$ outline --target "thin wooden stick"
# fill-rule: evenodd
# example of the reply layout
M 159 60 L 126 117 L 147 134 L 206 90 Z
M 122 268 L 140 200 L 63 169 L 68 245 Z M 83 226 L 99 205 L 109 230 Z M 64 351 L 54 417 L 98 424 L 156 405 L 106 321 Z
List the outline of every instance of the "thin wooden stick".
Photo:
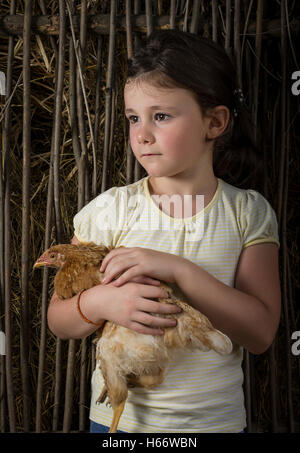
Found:
M 61 136 L 61 122 L 62 102 L 64 75 L 65 43 L 65 9 L 64 0 L 60 0 L 59 4 L 60 22 L 59 47 L 58 51 L 57 72 L 55 104 L 55 109 L 53 129 L 53 186 L 55 217 L 56 233 L 57 243 L 62 243 L 63 241 L 62 223 L 60 207 L 60 192 L 59 169 L 60 156 Z M 53 430 L 57 430 L 58 420 L 58 412 L 60 404 L 60 386 L 62 377 L 61 364 L 61 340 L 57 338 L 56 351 L 56 372 L 54 405 L 53 422 Z
M 274 340 L 267 353 L 267 357 L 269 366 L 269 377 L 271 416 L 271 426 L 272 432 L 278 432 L 278 420 L 277 383 L 277 376 L 276 372 L 277 368 L 276 352 L 277 348 L 277 336 Z M 272 136 L 272 123 L 266 114 L 263 117 L 262 129 L 266 132 L 263 136 L 264 167 L 264 191 L 263 193 L 268 200 L 269 195 L 268 190 L 268 181 L 270 177 L 270 173 L 273 174 L 272 170 L 274 170 L 275 164 L 275 159 L 270 161 L 270 157 L 267 150 L 267 142 L 269 137 Z M 268 74 L 266 71 L 263 73 L 264 81 L 263 89 L 264 97 L 262 104 L 267 112 L 269 111 L 269 81 Z M 268 52 L 266 48 L 264 51 L 264 56 L 263 61 L 267 67 L 269 62 L 268 57 Z M 271 171 L 269 171 L 269 166 L 271 166 Z
M 36 411 L 35 428 L 36 432 L 41 432 L 42 424 L 42 415 L 43 381 L 45 365 L 46 351 L 47 321 L 48 290 L 49 284 L 48 278 L 49 276 L 49 271 L 46 266 L 43 271 L 42 301 L 41 306 L 41 332 L 39 354 L 39 360 L 38 375 L 36 399 Z M 54 197 L 54 171 L 53 167 L 54 157 L 54 145 L 55 123 L 55 115 L 54 115 L 51 144 L 50 161 L 49 175 L 47 197 L 46 220 L 46 224 L 44 240 L 45 244 L 44 249 L 50 248 L 51 232 L 53 222 L 52 215 Z M 58 78 L 58 62 L 56 58 L 55 78 L 56 82 Z M 54 412 L 58 409 L 59 401 L 54 401 Z M 57 386 L 57 381 L 55 378 L 55 386 Z
M 192 17 L 190 27 L 190 32 L 193 33 L 197 34 L 198 30 L 200 15 L 200 6 L 201 8 L 200 2 L 201 1 L 197 0 L 193 2 L 193 4 Z M 187 19 L 187 16 L 186 17 Z
M 131 4 L 131 0 L 126 0 L 125 21 L 126 19 L 126 31 L 127 51 L 127 57 L 131 59 L 133 52 L 133 47 L 132 32 L 133 34 L 132 25 L 132 19 Z
M 211 4 L 212 10 L 212 40 L 215 42 L 217 42 L 217 15 L 218 11 L 217 6 L 217 0 L 212 0 Z
M 106 91 L 105 106 L 105 124 L 104 143 L 103 162 L 102 173 L 101 192 L 103 192 L 109 187 L 111 180 L 111 170 L 108 165 L 109 155 L 110 130 L 111 126 L 112 93 L 114 81 L 113 76 L 115 50 L 116 30 L 116 0 L 112 0 L 110 6 L 110 24 L 109 47 L 108 58 L 107 77 L 106 86 L 105 93 Z
M 100 113 L 100 102 L 101 88 L 102 66 L 102 51 L 103 39 L 100 35 L 97 39 L 97 54 L 96 77 L 96 81 L 95 104 L 95 109 L 94 132 L 95 158 L 93 161 L 92 198 L 95 198 L 98 192 L 97 173 L 97 158 L 100 158 L 99 153 L 100 155 L 98 142 L 99 138 Z
M 277 217 L 279 220 L 279 226 L 282 221 L 282 200 L 283 196 L 284 174 L 286 158 L 286 142 L 285 138 L 286 130 L 286 91 L 287 93 L 286 80 L 287 77 L 286 72 L 287 67 L 286 64 L 286 54 L 287 48 L 285 28 L 285 9 L 284 0 L 281 0 L 281 66 L 282 70 L 281 93 L 281 136 L 280 159 L 279 166 L 278 189 L 278 202 Z
M 79 184 L 78 185 L 78 193 L 77 197 L 78 201 L 78 206 L 83 203 L 84 197 L 84 190 L 82 194 L 82 186 L 84 183 L 84 176 L 85 174 L 82 167 L 80 159 L 81 159 L 81 147 L 79 139 L 78 125 L 77 120 L 76 83 L 76 76 L 77 72 L 75 51 L 73 37 L 71 36 L 69 40 L 69 91 L 70 113 L 70 123 L 72 138 L 72 147 L 78 171 L 78 181 L 82 181 L 82 185 Z M 71 14 L 73 14 L 73 1 L 71 4 Z
M 244 350 L 244 364 L 245 386 L 244 392 L 245 394 L 245 402 L 247 417 L 247 432 L 253 432 L 252 417 L 252 410 L 251 391 L 252 383 L 251 356 L 248 350 Z M 241 59 L 240 36 L 240 0 L 235 0 L 234 3 L 234 54 L 238 85 L 242 88 Z
M 74 361 L 76 346 L 76 340 L 72 339 L 69 342 L 68 348 L 67 371 L 66 379 L 65 396 L 64 414 L 63 421 L 63 432 L 66 433 L 70 432 L 72 419 L 72 409 L 73 405 L 72 398 L 73 394 L 74 372 Z
M 3 259 L 0 260 L 4 265 L 3 274 L 1 278 L 1 286 L 3 290 L 1 293 L 4 302 L 6 347 L 6 355 L 1 357 L 1 394 L 4 398 L 1 398 L 1 432 L 5 431 L 7 418 L 5 416 L 6 411 L 5 396 L 7 397 L 8 419 L 10 432 L 16 432 L 16 416 L 13 379 L 12 362 L 12 341 L 13 337 L 12 322 L 11 297 L 11 259 L 10 255 L 11 243 L 11 199 L 10 178 L 11 168 L 10 147 L 11 113 L 11 107 L 10 103 L 5 111 L 4 122 L 3 159 L 1 159 L 3 166 L 3 175 L 1 171 L 0 177 L 3 182 L 2 191 L 3 200 L 1 203 L 1 208 L 4 212 L 4 221 L 1 234 Z M 12 87 L 12 78 L 14 54 L 14 40 L 11 36 L 8 41 L 7 69 L 6 76 L 6 100 L 12 99 L 12 96 L 15 91 Z M 15 14 L 16 10 L 16 1 L 12 0 L 10 7 L 10 14 Z
M 254 76 L 253 87 L 253 98 L 252 107 L 253 105 L 252 117 L 255 133 L 255 141 L 257 137 L 257 126 L 258 104 L 259 82 L 260 66 L 261 54 L 262 40 L 261 33 L 262 29 L 263 11 L 263 0 L 258 0 L 257 5 L 256 20 L 257 26 L 255 44 L 256 55 L 255 64 Z
M 4 268 L 4 223 L 2 220 L 0 223 L 0 325 L 1 339 L 2 337 L 2 332 L 4 332 L 5 316 L 5 293 L 4 289 L 5 285 Z M 0 432 L 5 432 L 6 411 L 5 390 L 5 355 L 0 353 Z M 0 218 L 4 220 L 4 210 L 5 190 L 5 186 L 3 166 L 3 160 L 5 159 L 5 148 L 3 151 L 3 157 L 4 159 L 0 158 Z M 5 143 L 9 137 L 7 129 L 5 128 L 3 135 L 4 148 L 6 145 Z M 11 66 L 12 62 L 8 59 L 8 65 Z M 11 81 L 10 83 L 9 91 L 11 91 Z M 1 96 L 0 99 L 1 102 Z
M 87 352 L 87 342 L 85 338 L 81 342 L 81 354 L 80 373 L 79 415 L 79 431 L 84 431 L 85 425 L 86 401 L 86 374 Z M 81 49 L 80 68 L 82 73 L 84 72 L 85 64 L 86 46 L 87 24 L 87 0 L 81 0 L 80 23 L 80 51 Z M 79 117 L 84 121 L 84 106 L 83 91 L 80 86 L 80 79 L 78 76 L 77 84 L 78 100 L 80 108 L 78 110 Z M 89 201 L 88 173 L 86 171 L 85 180 L 86 184 L 85 197 L 85 203 Z M 92 134 L 93 146 L 93 168 L 95 168 L 96 162 L 96 156 L 94 138 Z M 92 185 L 95 191 L 96 185 L 96 181 L 95 179 L 96 173 L 94 170 Z M 86 170 L 88 165 L 87 153 L 86 155 Z M 92 126 L 90 122 L 91 133 L 93 134 Z M 82 146 L 83 150 L 86 143 Z M 83 206 L 78 207 L 80 210 Z
M 74 48 L 75 53 L 78 65 L 79 76 L 81 84 L 81 88 L 87 113 L 89 128 L 91 136 L 92 149 L 93 155 L 93 160 L 96 161 L 96 153 L 94 137 L 90 114 L 88 104 L 86 93 L 81 66 L 80 51 L 76 43 L 75 34 L 73 25 L 72 20 L 71 10 L 70 8 L 69 1 L 67 0 L 66 4 L 68 10 Z M 78 201 L 78 208 L 82 207 L 89 199 L 87 193 L 85 194 L 81 194 L 81 198 Z M 84 150 L 87 148 L 84 148 L 81 153 L 80 161 L 83 167 L 86 159 L 86 153 Z M 86 133 L 85 132 L 83 118 L 83 110 L 82 113 L 82 122 L 80 123 L 81 135 Z M 84 175 L 85 173 L 84 167 L 82 171 Z M 93 181 L 93 186 L 95 186 L 95 181 Z M 81 142 L 81 144 L 86 142 Z M 76 107 L 80 107 L 79 105 Z
M 59 421 L 59 414 L 61 394 L 62 382 L 62 340 L 57 338 L 56 342 L 55 363 L 55 376 L 54 399 L 54 406 L 52 424 L 52 431 L 58 431 Z
M 59 32 L 59 16 L 55 15 L 32 16 L 32 33 L 36 33 L 41 35 L 58 36 Z M 7 36 L 11 35 L 16 36 L 23 34 L 23 17 L 19 15 L 0 16 L 0 36 Z M 90 32 L 100 35 L 109 35 L 109 28 L 110 14 L 92 14 L 88 16 L 88 28 Z M 274 18 L 275 19 L 263 21 L 263 39 L 280 38 L 280 19 Z M 133 32 L 145 33 L 147 29 L 146 14 L 135 14 L 132 19 L 133 21 Z M 170 14 L 164 14 L 157 17 L 151 16 L 156 28 L 161 29 L 170 28 Z M 190 20 L 187 12 L 184 14 L 178 14 L 175 18 L 175 26 L 179 29 L 184 29 Z M 290 35 L 298 35 L 300 28 L 300 22 L 299 18 L 295 17 L 289 23 L 288 27 Z M 116 19 L 116 23 L 117 27 L 120 32 L 125 32 L 126 28 L 125 18 L 118 15 Z M 248 27 L 247 38 L 255 37 L 256 22 L 251 22 Z M 80 17 L 74 14 L 73 19 L 75 32 L 79 31 L 80 25 Z M 207 19 L 200 17 L 199 28 L 202 29 L 207 25 Z M 182 2 L 183 7 L 186 5 Z M 185 8 L 186 12 L 189 9 Z
M 64 76 L 65 45 L 66 35 L 65 0 L 60 0 L 59 3 L 60 26 L 59 39 L 58 62 L 57 81 L 56 87 L 55 108 L 54 139 L 54 149 L 53 153 L 54 159 L 54 201 L 56 220 L 56 226 L 57 242 L 59 243 L 63 242 L 62 226 L 62 222 L 60 208 L 60 194 L 59 169 L 61 138 L 61 125 L 62 103 Z M 65 401 L 64 424 L 64 432 L 69 432 L 65 428 L 67 423 L 69 426 L 70 412 L 68 409 L 68 386 L 66 389 Z M 60 367 L 60 363 L 57 363 L 58 367 Z M 57 393 L 60 389 L 56 389 Z
M 145 1 L 146 17 L 147 35 L 147 36 L 151 34 L 154 28 L 153 29 L 152 11 L 152 4 L 151 0 L 147 0 Z
M 78 100 L 78 89 L 81 97 L 81 91 L 78 82 L 81 78 L 82 75 L 81 70 L 81 59 L 79 55 L 80 47 L 78 49 L 78 44 L 76 40 L 73 24 L 72 14 L 74 11 L 74 2 L 72 2 L 70 6 L 68 0 L 66 2 L 70 22 L 72 41 L 72 45 L 70 48 L 70 71 L 72 71 L 70 75 L 70 109 L 72 129 L 72 141 L 74 145 L 74 150 L 78 171 L 78 211 L 85 203 L 85 189 L 86 167 L 86 143 L 84 123 L 82 116 L 83 115 L 82 106 Z M 73 52 L 76 58 L 77 64 L 77 67 L 73 58 Z M 79 114 L 78 108 L 82 108 Z M 72 68 L 76 70 L 73 73 Z M 78 69 L 79 75 L 77 72 Z
M 250 371 L 249 352 L 246 350 L 244 350 L 243 368 L 244 374 L 244 388 L 245 402 L 247 418 L 247 433 L 252 432 L 252 420 L 251 399 L 251 388 Z
M 282 221 L 282 243 L 283 265 L 283 307 L 285 322 L 285 350 L 287 374 L 287 400 L 288 410 L 289 432 L 295 432 L 295 425 L 292 392 L 292 368 L 291 364 L 290 341 L 291 335 L 289 309 L 288 288 L 287 261 L 288 257 L 287 238 L 287 211 L 288 193 L 289 171 L 289 133 L 288 135 L 284 129 L 284 137 L 286 144 L 286 156 L 283 192 Z M 286 123 L 289 124 L 290 97 L 287 97 L 286 112 Z M 286 19 L 285 0 L 282 0 L 282 10 L 283 22 Z
M 133 52 L 133 38 L 132 23 L 131 0 L 126 0 L 126 30 L 127 52 L 127 57 L 128 59 L 132 58 Z M 133 183 L 134 177 L 134 168 L 136 160 L 131 149 L 130 140 L 128 140 L 126 148 L 126 157 L 127 155 L 126 164 L 126 180 L 127 184 Z M 128 138 L 129 127 L 126 123 L 127 131 L 126 135 Z
M 253 2 L 253 0 L 250 0 L 250 3 L 247 9 L 247 13 L 243 31 L 243 34 L 241 48 L 241 58 L 243 57 L 245 45 L 246 38 L 250 37 L 249 36 L 249 34 L 247 32 L 249 24 L 249 22 L 252 10 Z M 257 22 L 255 24 L 255 32 L 253 36 L 257 37 L 256 36 Z
M 49 274 L 49 270 L 46 266 L 43 271 L 42 301 L 41 308 L 41 331 L 39 353 L 38 379 L 37 384 L 36 405 L 35 428 L 36 432 L 41 432 L 42 426 L 42 420 L 41 413 L 42 409 L 43 387 L 43 381 L 46 358 L 46 348 L 47 326 L 47 316 L 48 296 L 49 282 L 48 278 Z M 50 241 L 52 225 L 53 190 L 53 183 L 54 179 L 53 174 L 53 166 L 50 162 L 50 165 L 47 199 L 46 221 L 45 238 L 45 250 L 51 246 Z
M 190 3 L 189 0 L 186 0 L 185 4 L 184 5 L 185 9 L 184 18 L 182 29 L 184 31 L 188 31 L 188 21 L 189 23 L 188 19 L 189 3 Z
M 25 4 L 24 19 L 23 48 L 23 125 L 23 174 L 22 215 L 22 263 L 21 286 L 22 299 L 21 310 L 20 353 L 23 400 L 23 425 L 25 433 L 29 431 L 30 423 L 30 405 L 32 401 L 32 393 L 30 389 L 29 374 L 29 347 L 30 343 L 29 296 L 28 292 L 29 272 L 29 258 L 30 240 L 29 236 L 30 230 L 30 169 L 31 147 L 31 109 L 30 86 L 30 45 L 31 29 L 32 1 L 28 0 Z
M 86 338 L 81 341 L 81 351 L 80 374 L 80 383 L 79 406 L 79 431 L 84 433 L 85 428 L 86 414 L 87 400 L 86 402 L 87 394 L 86 382 L 87 370 L 87 340 Z
M 136 158 L 134 158 L 134 181 L 136 181 L 140 179 L 143 172 L 143 168 L 142 167 Z M 141 7 L 140 6 L 140 2 L 136 0 L 134 2 L 134 13 L 132 17 L 132 21 L 134 17 L 134 15 L 140 14 Z M 141 40 L 137 33 L 135 33 L 134 36 L 134 49 L 136 49 L 140 47 Z M 127 146 L 130 146 L 129 142 Z
M 281 141 L 280 152 L 279 173 L 278 196 L 277 217 L 279 221 L 279 226 L 282 227 L 283 220 L 282 217 L 282 210 L 284 186 L 284 179 L 285 165 L 287 165 L 286 152 L 286 141 L 285 137 L 286 129 L 286 64 L 286 44 L 285 21 L 285 9 L 284 0 L 281 3 L 281 64 L 282 70 L 281 93 Z M 284 293 L 283 298 L 284 307 L 284 312 L 286 319 L 287 324 L 288 322 L 288 313 L 286 305 L 286 296 Z M 289 327 L 286 326 L 286 333 Z M 284 275 L 284 285 L 285 283 L 285 273 Z M 284 256 L 284 264 L 285 262 L 285 253 Z M 285 244 L 285 236 L 283 239 Z M 285 265 L 284 267 L 284 273 L 285 271 Z M 289 396 L 288 401 L 289 403 Z
M 47 327 L 47 308 L 48 304 L 49 274 L 49 270 L 46 266 L 43 270 L 42 300 L 41 303 L 41 328 L 39 352 L 38 373 L 36 399 L 35 428 L 36 432 L 41 432 L 42 428 L 42 413 L 43 391 L 44 386 L 43 380 L 46 361 L 46 349 Z M 54 189 L 53 185 L 54 181 L 53 170 L 53 165 L 54 135 L 55 127 L 52 128 L 51 152 L 50 159 L 47 197 L 46 220 L 46 224 L 44 240 L 44 249 L 50 248 L 52 223 L 52 213 Z M 50 45 L 56 57 L 55 79 L 57 82 L 58 74 L 58 64 L 57 60 L 58 52 L 56 44 L 53 36 L 50 36 Z M 40 6 L 43 14 L 46 14 L 46 8 L 44 0 L 39 0 Z
M 227 52 L 230 56 L 231 53 L 230 51 L 230 47 L 231 27 L 231 0 L 226 0 L 226 13 L 225 26 L 226 30 L 225 37 L 225 48 Z
M 81 176 L 80 185 L 82 189 L 80 198 L 78 201 L 78 210 L 80 210 L 84 205 L 89 197 L 88 194 L 89 189 L 88 184 L 88 174 L 87 170 L 88 166 L 87 145 L 86 131 L 84 109 L 83 90 L 82 86 L 84 86 L 83 77 L 85 58 L 84 59 L 85 49 L 85 32 L 82 31 L 82 24 L 84 27 L 87 21 L 83 18 L 86 13 L 86 0 L 81 1 L 80 30 L 80 40 L 75 43 L 74 40 L 74 47 L 78 68 L 76 82 L 77 117 L 78 123 L 79 136 L 81 147 L 81 157 L 80 162 L 82 175 Z M 72 37 L 75 38 L 74 28 L 72 23 Z
M 60 204 L 60 192 L 59 169 L 60 155 L 61 133 L 61 123 L 62 101 L 64 78 L 65 47 L 65 9 L 64 0 L 60 0 L 60 28 L 59 39 L 58 62 L 58 67 L 56 88 L 55 105 L 54 139 L 54 196 L 55 217 L 57 240 L 58 244 L 63 242 L 62 224 Z
M 238 84 L 242 89 L 242 77 L 241 58 L 240 37 L 240 0 L 235 0 L 234 15 L 234 51 L 236 66 Z
M 170 11 L 170 29 L 175 29 L 175 25 L 176 11 L 176 0 L 171 0 Z

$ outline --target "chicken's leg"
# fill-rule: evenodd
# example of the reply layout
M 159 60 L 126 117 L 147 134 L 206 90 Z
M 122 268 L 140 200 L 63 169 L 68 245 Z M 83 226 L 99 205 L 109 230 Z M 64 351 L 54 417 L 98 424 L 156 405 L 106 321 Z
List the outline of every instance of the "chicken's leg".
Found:
M 113 417 L 109 433 L 116 433 L 119 420 L 123 412 L 126 400 L 124 400 L 117 406 L 113 409 Z

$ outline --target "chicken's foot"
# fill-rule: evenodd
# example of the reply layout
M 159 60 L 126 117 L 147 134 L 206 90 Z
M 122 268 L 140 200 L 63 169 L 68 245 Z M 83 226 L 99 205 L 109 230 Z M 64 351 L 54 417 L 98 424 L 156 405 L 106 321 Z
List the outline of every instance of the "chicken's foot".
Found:
M 123 412 L 126 400 L 122 402 L 113 410 L 113 417 L 109 433 L 116 433 L 119 420 Z

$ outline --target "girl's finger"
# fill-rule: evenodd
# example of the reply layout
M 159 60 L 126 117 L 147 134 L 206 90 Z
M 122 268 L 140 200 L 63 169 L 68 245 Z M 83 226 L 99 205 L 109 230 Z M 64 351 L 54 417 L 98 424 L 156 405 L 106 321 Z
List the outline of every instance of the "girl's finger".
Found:
M 141 312 L 137 312 L 134 314 L 134 318 L 133 320 L 138 322 L 148 327 L 157 328 L 163 328 L 172 327 L 176 326 L 177 323 L 175 319 L 159 317 L 153 316 L 147 313 Z
M 161 282 L 159 280 L 153 279 L 149 277 L 145 277 L 145 283 L 147 284 L 151 284 L 156 286 L 160 286 Z
M 151 285 L 157 286 L 160 286 L 160 281 L 158 280 L 153 279 L 149 277 L 143 276 L 136 276 L 138 277 L 134 277 L 129 280 L 127 278 L 127 282 L 131 281 L 132 282 Z M 116 280 L 112 282 L 115 286 L 120 286 L 126 282 L 124 280 L 122 283 L 122 279 L 116 279 Z
M 128 270 L 134 267 L 136 264 L 135 260 L 132 258 L 126 258 L 126 261 L 122 258 L 117 258 L 114 262 L 113 264 L 107 266 L 106 272 L 104 278 L 102 279 L 102 283 L 107 283 L 112 280 L 123 274 Z M 130 275 L 132 277 L 137 275 L 139 274 L 135 273 Z
M 132 322 L 129 327 L 131 329 L 139 333 L 145 334 L 148 335 L 162 335 L 164 334 L 164 330 L 157 328 L 151 328 L 137 322 Z
M 139 275 L 139 271 L 137 268 L 137 266 L 132 266 L 134 267 L 131 267 L 125 272 L 121 275 L 114 281 L 114 285 L 116 286 L 120 286 L 136 277 L 140 276 Z
M 165 303 L 160 303 L 153 300 L 149 299 L 142 298 L 143 302 L 142 310 L 145 312 L 158 314 L 162 315 L 165 314 L 174 314 L 182 312 L 181 308 L 175 304 Z M 161 295 L 157 297 L 166 297 Z
M 128 253 L 129 249 L 129 248 L 124 247 L 120 247 L 112 250 L 105 256 L 100 267 L 100 272 L 104 272 L 105 269 L 108 263 L 115 257 L 119 255 L 124 255 L 124 253 Z

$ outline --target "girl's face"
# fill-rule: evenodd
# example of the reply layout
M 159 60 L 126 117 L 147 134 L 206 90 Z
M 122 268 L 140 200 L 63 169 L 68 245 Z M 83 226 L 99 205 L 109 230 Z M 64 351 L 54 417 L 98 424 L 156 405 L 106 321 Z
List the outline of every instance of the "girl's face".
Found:
M 172 176 L 180 174 L 188 176 L 196 175 L 200 168 L 207 165 L 211 165 L 212 153 L 212 141 L 206 141 L 206 133 L 210 120 L 203 116 L 197 103 L 189 91 L 181 88 L 165 89 L 156 88 L 145 82 L 139 84 L 133 83 L 126 84 L 124 91 L 125 113 L 130 123 L 130 141 L 133 152 L 140 163 L 146 170 L 148 174 L 155 177 Z

